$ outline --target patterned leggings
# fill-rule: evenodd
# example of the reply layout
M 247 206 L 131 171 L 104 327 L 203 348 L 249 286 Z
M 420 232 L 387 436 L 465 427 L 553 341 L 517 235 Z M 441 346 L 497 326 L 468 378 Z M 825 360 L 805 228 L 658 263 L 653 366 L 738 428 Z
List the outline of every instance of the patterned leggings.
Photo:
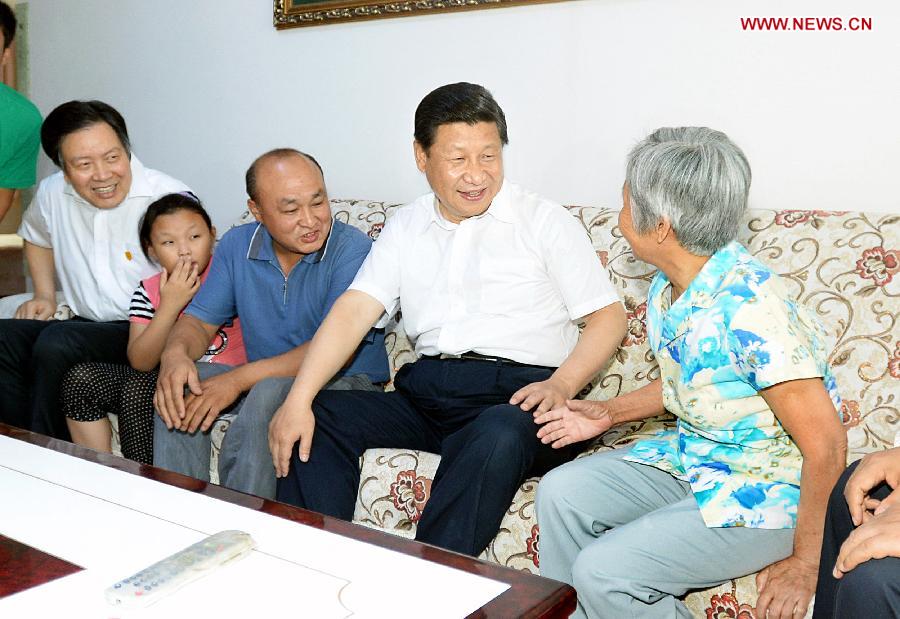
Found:
M 64 415 L 76 421 L 88 422 L 103 419 L 110 413 L 117 414 L 120 442 L 123 455 L 127 458 L 152 465 L 153 445 L 153 421 L 154 409 L 152 400 L 158 375 L 158 371 L 142 372 L 125 365 L 102 363 L 83 363 L 75 366 L 67 373 L 61 388 L 61 402 Z

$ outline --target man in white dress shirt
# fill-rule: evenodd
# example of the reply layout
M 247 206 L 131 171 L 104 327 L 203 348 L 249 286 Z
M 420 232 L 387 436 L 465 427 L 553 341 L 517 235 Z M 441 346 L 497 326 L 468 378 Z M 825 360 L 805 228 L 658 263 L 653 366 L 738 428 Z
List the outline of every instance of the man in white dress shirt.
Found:
M 140 280 L 159 270 L 145 259 L 138 237 L 138 224 L 148 204 L 164 194 L 189 190 L 186 185 L 164 174 L 144 167 L 132 154 L 125 121 L 115 109 L 101 101 L 69 101 L 52 110 L 41 126 L 41 140 L 45 153 L 62 170 L 42 180 L 17 232 L 25 239 L 25 254 L 34 287 L 34 296 L 19 307 L 13 320 L 0 320 L 0 421 L 57 437 L 68 438 L 68 429 L 59 408 L 59 386 L 68 369 L 82 361 L 125 363 L 129 328 L 127 320 L 130 298 Z M 56 310 L 55 281 L 58 277 L 66 303 L 76 315 L 74 319 L 62 322 L 51 320 Z
M 358 457 L 368 448 L 386 447 L 416 449 L 440 454 L 442 458 L 417 529 L 417 540 L 477 556 L 492 539 L 522 480 L 574 457 L 575 450 L 558 451 L 540 442 L 532 414 L 560 406 L 579 392 L 614 352 L 625 334 L 625 312 L 582 226 L 563 208 L 504 180 L 502 157 L 507 138 L 506 117 L 489 92 L 479 85 L 460 83 L 440 87 L 422 99 L 415 116 L 415 160 L 434 191 L 397 211 L 388 221 L 348 291 L 339 298 L 314 337 L 290 394 L 270 424 L 269 441 L 277 474 L 279 500 L 348 520 L 352 518 L 359 480 Z M 367 330 L 402 307 L 404 325 L 419 358 L 399 369 L 392 393 L 318 392 L 352 354 Z M 578 323 L 586 325 L 579 338 Z

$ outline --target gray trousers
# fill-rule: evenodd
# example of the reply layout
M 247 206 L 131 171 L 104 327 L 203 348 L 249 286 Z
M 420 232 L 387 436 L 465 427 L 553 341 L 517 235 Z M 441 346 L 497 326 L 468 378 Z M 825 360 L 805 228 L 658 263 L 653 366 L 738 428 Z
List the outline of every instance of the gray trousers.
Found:
M 231 423 L 223 441 L 218 466 L 220 485 L 265 498 L 274 499 L 276 487 L 275 473 L 268 444 L 268 427 L 272 418 L 287 396 L 295 379 L 288 377 L 266 378 L 256 384 L 219 417 L 231 418 Z M 192 434 L 178 430 L 169 430 L 159 416 L 154 417 L 154 465 L 209 482 L 211 441 L 210 433 L 198 431 Z M 364 390 L 381 391 L 363 374 L 336 378 L 328 383 L 323 389 L 340 390 Z M 197 362 L 197 368 L 201 381 L 234 368 L 226 365 Z
M 692 617 L 681 599 L 690 589 L 707 588 L 756 571 L 791 554 L 794 529 L 706 528 L 689 485 L 654 467 L 625 461 L 626 448 L 574 460 L 547 473 L 539 484 L 535 507 L 540 528 L 540 574 L 568 583 L 577 590 L 578 606 L 573 617 L 610 618 L 614 619 Z

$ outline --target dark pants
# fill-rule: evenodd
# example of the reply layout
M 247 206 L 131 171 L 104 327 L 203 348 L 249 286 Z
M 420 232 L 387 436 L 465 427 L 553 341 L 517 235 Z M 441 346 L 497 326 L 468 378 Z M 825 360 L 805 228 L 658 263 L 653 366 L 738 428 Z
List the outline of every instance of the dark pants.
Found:
M 853 463 L 844 473 L 837 483 L 830 497 L 826 519 L 813 619 L 891 618 L 900 616 L 900 558 L 890 557 L 866 561 L 836 580 L 831 574 L 842 544 L 855 528 L 843 492 L 848 479 L 859 463 Z M 892 490 L 884 483 L 870 494 L 877 499 L 884 499 Z
M 555 450 L 536 439 L 537 427 L 531 414 L 507 403 L 512 394 L 523 386 L 549 378 L 554 369 L 493 361 L 424 359 L 402 367 L 395 378 L 395 392 L 381 393 L 352 391 L 320 392 L 313 403 L 316 425 L 309 462 L 300 463 L 295 446 L 289 476 L 278 480 L 278 500 L 351 521 L 359 483 L 359 458 L 368 448 L 401 448 L 427 451 L 442 455 L 429 499 L 418 525 L 417 540 L 473 556 L 479 554 L 497 533 L 501 521 L 523 479 L 540 474 L 573 458 L 578 447 Z
M 66 321 L 0 320 L 0 415 L 0 421 L 37 432 L 68 440 L 70 435 L 60 405 L 60 387 L 67 372 L 77 363 L 88 361 L 116 363 L 128 363 L 126 355 L 129 327 L 127 321 L 101 323 L 76 318 Z

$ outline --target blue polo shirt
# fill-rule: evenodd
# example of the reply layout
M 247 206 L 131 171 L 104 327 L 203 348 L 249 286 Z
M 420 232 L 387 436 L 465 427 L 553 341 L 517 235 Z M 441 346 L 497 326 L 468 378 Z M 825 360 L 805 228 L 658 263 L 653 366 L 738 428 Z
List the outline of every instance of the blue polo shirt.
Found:
M 301 259 L 285 277 L 275 255 L 272 238 L 264 226 L 257 223 L 246 224 L 228 231 L 217 245 L 207 278 L 185 312 L 208 324 L 220 325 L 236 315 L 240 318 L 248 361 L 254 361 L 282 354 L 310 340 L 338 297 L 347 289 L 373 244 L 361 230 L 335 220 L 328 238 L 322 249 Z M 386 382 L 390 377 L 382 330 L 372 330 L 364 339 L 351 364 L 339 372 L 337 376 L 365 374 L 374 382 Z

